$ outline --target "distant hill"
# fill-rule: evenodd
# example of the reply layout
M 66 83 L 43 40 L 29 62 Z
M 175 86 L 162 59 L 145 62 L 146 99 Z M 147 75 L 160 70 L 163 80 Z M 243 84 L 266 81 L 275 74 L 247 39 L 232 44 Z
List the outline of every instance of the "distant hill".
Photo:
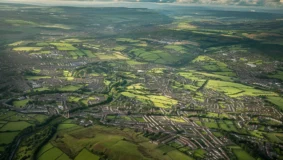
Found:
M 231 5 L 250 6 L 260 6 L 279 7 L 283 7 L 283 0 L 71 0 L 74 1 L 95 1 L 112 2 L 110 1 L 119 2 L 146 2 L 165 3 L 170 3 L 189 4 L 213 4 L 218 5 L 216 4 L 223 5 Z M 60 0 L 63 1 L 69 1 L 67 0 Z M 59 0 L 58 0 L 56 1 L 61 1 Z

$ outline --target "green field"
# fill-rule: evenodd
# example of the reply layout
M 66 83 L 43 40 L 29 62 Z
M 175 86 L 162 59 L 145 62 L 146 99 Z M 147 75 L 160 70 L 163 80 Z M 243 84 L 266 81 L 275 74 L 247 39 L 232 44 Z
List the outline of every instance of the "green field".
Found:
M 118 51 L 122 51 L 126 49 L 128 47 L 124 46 L 115 46 L 117 47 L 113 48 L 113 50 Z
M 219 79 L 225 81 L 233 81 L 232 77 L 228 76 L 225 76 L 217 74 L 213 74 L 202 72 L 194 72 L 194 73 L 206 76 L 206 77 L 211 78 Z M 218 73 L 220 73 L 219 71 Z
M 16 26 L 29 25 L 34 26 L 39 25 L 37 23 L 30 21 L 23 20 L 17 19 L 7 19 L 6 18 L 5 23 L 13 24 L 12 25 Z
M 174 150 L 169 152 L 166 154 L 170 157 L 172 158 L 170 159 L 183 160 L 194 160 L 194 159 L 178 151 Z
M 279 133 L 265 133 L 264 136 L 270 141 L 274 143 L 283 143 L 283 134 Z
M 139 133 L 128 129 L 121 130 L 118 128 L 95 125 L 95 126 L 73 130 L 68 130 L 68 132 L 64 132 L 60 131 L 61 136 L 53 137 L 53 139 L 41 149 L 38 155 L 39 159 L 54 159 L 58 157 L 64 151 L 64 155 L 73 159 L 99 159 L 99 157 L 89 151 L 101 152 L 105 153 L 109 159 L 121 159 L 125 160 L 142 159 L 149 159 L 143 155 L 147 154 L 155 159 L 170 160 L 170 157 L 178 157 L 182 159 L 189 159 L 191 158 L 182 153 L 176 150 L 171 150 L 167 155 L 163 155 L 163 151 L 158 149 L 158 145 L 148 142 L 148 140 Z
M 83 87 L 83 85 L 67 85 L 69 86 L 65 86 L 57 89 L 60 91 L 67 91 L 65 92 L 72 91 L 76 91 Z
M 217 138 L 223 137 L 223 134 L 219 132 L 212 132 L 214 136 L 219 137 Z
M 112 54 L 97 53 L 96 54 L 97 57 L 102 60 L 128 60 L 129 58 L 120 53 L 116 52 Z
M 34 80 L 45 79 L 52 78 L 49 76 L 26 76 L 24 77 L 28 80 Z
M 62 152 L 62 151 L 55 147 L 54 147 L 50 149 L 45 152 L 39 156 L 38 160 L 44 160 L 59 159 L 59 158 L 63 160 L 68 160 L 71 158 L 68 158 L 68 156 Z
M 206 151 L 202 149 L 198 149 L 194 151 L 194 156 L 200 158 L 204 158 L 204 156 L 206 153 Z
M 18 132 L 3 132 L 5 133 L 0 133 L 0 144 L 8 144 L 12 142 L 15 137 L 20 133 Z
M 142 65 L 147 63 L 144 62 L 140 62 L 132 60 L 128 60 L 127 63 L 127 64 L 132 65 Z
M 42 47 L 49 46 L 49 43 L 44 42 L 40 42 L 35 44 L 37 45 L 35 46 Z
M 51 90 L 47 87 L 43 87 L 41 88 L 37 88 L 33 89 L 33 91 L 38 92 L 46 91 Z
M 227 72 L 232 71 L 228 68 L 227 64 L 224 63 L 216 60 L 208 56 L 198 56 L 197 58 L 192 61 L 194 63 L 200 65 L 203 70 L 210 71 L 219 72 L 219 71 L 223 72 Z
M 39 47 L 17 47 L 12 49 L 15 51 L 19 51 L 28 52 L 35 51 L 39 51 L 43 48 Z
M 40 150 L 37 155 L 37 159 L 39 157 L 44 153 L 54 147 L 51 143 L 48 143 L 44 145 Z
M 132 43 L 136 43 L 140 42 L 140 40 L 136 40 L 129 38 L 117 38 L 116 41 L 121 42 Z
M 183 72 L 184 71 L 178 73 L 178 74 L 183 77 L 184 77 L 193 81 L 196 81 L 198 83 L 198 87 L 202 86 L 206 80 L 205 79 L 198 76 L 193 72 L 195 71 L 191 71 Z
M 9 122 L 3 126 L 0 130 L 1 131 L 17 131 L 22 130 L 32 125 L 32 124 L 29 123 L 24 121 L 19 121 L 21 122 Z
M 268 75 L 268 77 L 278 79 L 282 81 L 283 81 L 283 71 L 278 71 L 274 74 L 270 75 Z
M 268 96 L 276 96 L 279 94 L 269 91 L 265 91 L 257 89 L 256 89 L 252 87 L 237 83 L 231 82 L 222 81 L 214 80 L 209 80 L 206 86 L 206 88 L 209 88 L 217 91 L 222 92 L 232 97 L 249 96 L 259 96 L 263 95 Z
M 26 100 L 13 101 L 13 106 L 18 107 L 22 107 L 26 106 L 26 105 L 29 101 L 29 99 L 24 99 Z
M 71 96 L 69 96 L 68 99 L 69 102 L 79 102 L 81 99 L 81 97 Z
M 216 122 L 204 122 L 204 125 L 209 128 L 217 128 L 215 129 L 219 128 Z
M 48 116 L 40 114 L 38 114 L 33 117 L 34 118 L 40 123 L 44 122 L 48 117 Z
M 241 149 L 233 149 L 233 152 L 236 156 L 238 160 L 256 160 L 251 156 L 245 151 Z
M 95 58 L 97 56 L 93 53 L 91 52 L 93 51 L 87 50 L 83 50 L 84 54 L 88 57 L 91 58 Z
M 71 44 L 69 43 L 50 43 L 50 44 L 55 46 L 58 50 L 65 51 L 70 51 L 79 50 Z
M 145 120 L 141 117 L 134 117 L 135 120 L 139 122 L 145 122 Z
M 120 116 L 119 118 L 123 119 L 125 121 L 131 121 L 131 118 L 128 116 Z
M 182 47 L 184 46 L 176 45 L 168 45 L 163 48 L 170 49 L 171 49 L 181 53 L 184 53 L 186 49 L 187 48 Z
M 254 136 L 258 138 L 262 138 L 260 139 L 264 138 L 263 135 L 263 133 L 257 130 L 252 130 L 254 131 L 249 131 L 249 133 L 253 136 Z
M 88 55 L 84 54 L 86 53 L 80 50 L 73 50 L 68 52 L 70 56 L 74 59 L 77 59 L 79 57 L 84 57 Z M 91 52 L 87 52 L 89 56 L 94 57 L 90 55 L 92 55 L 92 53 Z
M 95 155 L 86 149 L 84 149 L 76 156 L 75 160 L 99 160 L 100 158 L 100 157 Z
M 29 41 L 19 41 L 12 43 L 7 46 L 9 46 L 13 47 L 23 45 L 25 45 L 31 42 Z
M 79 126 L 75 124 L 60 124 L 57 128 L 57 130 L 63 130 L 72 128 L 77 127 Z
M 151 101 L 154 105 L 154 106 L 162 108 L 171 108 L 171 106 L 175 105 L 179 102 L 177 100 L 167 97 L 163 96 L 151 95 L 145 95 L 147 96 L 132 93 L 130 92 L 122 92 L 121 94 L 127 97 L 134 98 L 135 98 L 140 101 L 143 102 L 147 101 L 147 100 Z
M 130 54 L 132 54 L 139 59 L 144 61 L 151 62 L 159 63 L 164 64 L 169 64 L 177 62 L 179 60 L 178 57 L 172 55 L 166 52 L 159 50 L 150 51 L 146 51 L 146 50 L 142 48 L 140 49 L 137 48 L 130 51 Z
M 206 115 L 206 117 L 217 118 L 229 118 L 229 115 L 226 113 L 221 113 L 217 114 L 219 113 L 208 112 Z
M 170 117 L 169 116 L 170 120 L 181 123 L 185 123 L 185 121 L 180 117 L 173 116 L 175 117 Z
M 219 122 L 219 127 L 224 130 L 230 132 L 228 131 L 238 132 L 237 128 L 233 125 L 235 124 L 220 123 Z
M 267 100 L 272 103 L 276 105 L 282 110 L 283 110 L 283 98 L 281 97 L 267 97 Z
M 46 51 L 42 50 L 40 51 L 29 53 L 29 55 L 46 55 L 51 54 L 51 51 Z

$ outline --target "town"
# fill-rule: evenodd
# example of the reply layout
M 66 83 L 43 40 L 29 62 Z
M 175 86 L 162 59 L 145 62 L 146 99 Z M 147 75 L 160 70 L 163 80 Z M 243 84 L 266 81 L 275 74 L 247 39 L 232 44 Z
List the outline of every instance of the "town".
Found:
M 211 21 L 210 16 L 226 16 L 217 11 L 199 10 L 200 14 L 209 14 L 201 17 L 193 10 L 189 12 L 180 11 L 184 16 L 172 9 L 170 13 L 159 14 L 157 10 L 130 8 L 86 8 L 4 5 L 0 4 L 0 12 L 20 12 L 24 15 L 31 15 L 28 19 L 0 16 L 1 26 L 12 28 L 11 32 L 6 33 L 8 41 L 3 41 L 0 63 L 0 157 L 4 159 L 81 159 L 85 156 L 89 156 L 93 159 L 202 159 L 211 160 L 228 159 L 233 160 L 282 159 L 283 143 L 282 122 L 283 99 L 282 44 L 283 36 L 278 25 L 278 30 L 269 31 L 275 22 L 282 24 L 282 14 L 275 14 L 270 17 L 253 17 L 254 12 L 247 11 L 227 12 L 227 14 L 238 13 L 237 21 L 217 19 Z M 32 30 L 32 38 L 24 33 L 14 34 L 21 27 L 28 31 Z M 241 14 L 248 14 L 255 25 L 249 26 L 247 20 L 241 18 Z M 269 41 L 275 33 L 278 42 Z M 139 19 L 145 14 L 150 15 L 148 19 Z M 257 32 L 252 33 L 252 27 L 256 28 Z M 222 28 L 223 24 L 228 25 L 227 29 Z

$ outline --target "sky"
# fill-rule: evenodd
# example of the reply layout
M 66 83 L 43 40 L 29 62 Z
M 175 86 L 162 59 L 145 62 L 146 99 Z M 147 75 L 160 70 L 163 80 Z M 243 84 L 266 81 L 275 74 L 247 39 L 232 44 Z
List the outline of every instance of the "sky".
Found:
M 165 3 L 172 3 L 181 5 L 184 4 L 192 4 L 217 5 L 228 5 L 247 6 L 259 6 L 274 7 L 278 8 L 279 7 L 283 7 L 283 0 L 48 0 L 49 1 L 49 2 L 53 1 L 58 1 L 66 3 L 68 3 L 68 1 L 86 1 L 105 2 L 109 3 L 114 2 L 140 2 L 146 2 Z M 34 1 L 37 2 L 46 2 L 47 0 L 5 0 L 1 0 L 2 2 L 6 1 L 17 2 L 24 2 L 22 3 Z

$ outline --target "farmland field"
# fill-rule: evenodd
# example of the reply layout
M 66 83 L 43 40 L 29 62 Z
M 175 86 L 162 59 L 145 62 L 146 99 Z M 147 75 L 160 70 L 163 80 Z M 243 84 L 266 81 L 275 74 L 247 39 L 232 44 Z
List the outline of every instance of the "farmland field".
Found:
M 70 85 L 69 86 L 65 86 L 58 89 L 60 91 L 74 91 L 79 90 L 82 86 L 83 85 L 78 85 L 74 86 Z
M 149 95 L 146 96 L 135 94 L 128 92 L 122 92 L 121 94 L 128 97 L 136 97 L 138 100 L 142 101 L 149 100 L 156 106 L 162 108 L 170 108 L 171 106 L 172 105 L 177 104 L 177 101 L 173 99 L 163 96 Z
M 42 49 L 41 47 L 19 47 L 12 49 L 15 51 L 23 51 L 27 52 L 34 51 L 38 51 Z
M 243 150 L 241 149 L 233 149 L 233 151 L 238 159 L 239 160 L 245 160 L 249 159 L 250 160 L 254 160 L 254 158 L 252 157 L 247 153 Z
M 267 100 L 276 105 L 282 110 L 283 110 L 283 98 L 279 97 L 268 97 Z
M 57 158 L 59 159 L 60 157 L 64 157 L 62 158 L 67 160 L 69 159 L 62 151 L 57 148 L 54 147 L 48 150 L 38 157 L 39 160 L 44 160 L 57 159 Z
M 29 101 L 29 99 L 24 99 L 26 100 L 14 101 L 13 100 L 13 105 L 16 107 L 24 107 Z
M 74 45 L 67 43 L 49 43 L 52 45 L 57 46 L 55 47 L 59 50 L 66 51 L 71 51 L 76 50 L 78 49 L 72 46 Z
M 40 150 L 37 157 L 39 157 L 47 151 L 53 148 L 54 146 L 50 143 L 48 143 L 44 145 Z
M 18 135 L 19 132 L 3 132 L 5 133 L 0 133 L 0 144 L 8 144 L 12 142 L 14 138 Z
M 84 149 L 76 156 L 75 160 L 99 160 L 100 159 L 99 156 L 97 156 L 85 149 Z
M 63 130 L 72 128 L 77 127 L 79 126 L 75 124 L 60 124 L 57 129 L 58 130 Z
M 63 137 L 57 138 L 53 137 L 50 143 L 46 144 L 40 151 L 38 155 L 40 159 L 44 159 L 56 157 L 62 153 L 59 149 L 65 152 L 65 147 L 69 147 L 71 152 L 66 152 L 62 155 L 67 155 L 71 158 L 74 157 L 74 159 L 84 159 L 88 158 L 95 159 L 99 159 L 99 156 L 95 155 L 91 150 L 99 151 L 108 150 L 106 153 L 108 156 L 116 159 L 118 157 L 124 159 L 134 159 L 145 158 L 138 148 L 142 149 L 142 152 L 146 152 L 153 156 L 158 156 L 158 159 L 162 157 L 167 160 L 170 156 L 176 156 L 185 158 L 189 158 L 185 155 L 184 155 L 178 151 L 174 151 L 170 152 L 168 156 L 163 155 L 159 152 L 152 152 L 149 148 L 156 148 L 154 144 L 147 144 L 148 148 L 144 148 L 143 142 L 147 139 L 128 129 L 122 131 L 113 127 L 94 126 L 89 128 L 84 128 L 68 131 L 68 133 L 64 133 Z M 64 145 L 59 145 L 59 139 Z M 94 145 L 87 145 L 90 141 Z M 60 125 L 65 125 L 64 123 Z M 58 146 L 59 148 L 54 147 Z M 51 142 L 53 145 L 52 147 Z
M 52 78 L 49 76 L 26 76 L 26 79 L 30 80 L 34 80 L 45 79 Z
M 252 88 L 254 87 L 246 86 L 241 84 L 230 82 L 221 81 L 213 80 L 209 80 L 206 86 L 208 88 L 210 88 L 218 91 L 223 92 L 228 95 L 232 97 L 237 97 L 246 95 L 251 96 L 257 96 L 261 95 L 272 96 L 276 96 L 277 94 L 273 92 L 263 91 L 256 89 Z
M 21 122 L 9 122 L 3 126 L 0 130 L 1 131 L 18 131 L 23 129 L 32 125 L 32 124 L 29 123 L 24 121 L 19 121 Z

